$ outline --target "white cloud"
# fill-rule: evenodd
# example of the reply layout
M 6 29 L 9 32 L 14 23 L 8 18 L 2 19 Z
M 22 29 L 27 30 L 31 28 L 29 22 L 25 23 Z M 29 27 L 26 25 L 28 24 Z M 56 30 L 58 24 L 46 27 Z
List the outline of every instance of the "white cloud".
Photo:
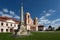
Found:
M 42 25 L 46 25 L 46 27 L 50 25 L 53 27 L 55 27 L 56 30 L 60 25 L 60 18 L 52 20 L 45 19 L 47 18 L 43 16 L 39 19 L 39 23 L 37 24 Z M 47 24 L 48 24 L 48 25 L 47 26 Z
M 59 27 L 60 25 L 60 18 L 58 19 L 56 19 L 52 21 L 51 25 L 54 27 L 55 27 L 55 29 Z
M 42 25 L 46 24 L 50 24 L 52 22 L 49 20 L 45 18 L 52 15 L 50 14 L 52 13 L 46 12 L 44 9 L 44 11 L 46 14 L 40 18 L 39 19 L 39 23 L 37 24 L 44 24 Z M 51 11 L 51 10 L 50 9 L 50 11 Z
M 44 10 L 43 12 L 46 14 L 40 18 L 39 19 L 39 23 L 37 23 L 41 25 L 42 24 L 47 26 L 47 24 L 50 25 L 52 25 L 56 22 L 60 20 L 60 19 L 52 20 L 47 19 L 47 17 L 51 16 L 53 12 L 54 14 L 55 10 L 51 9 L 47 11 Z
M 9 10 L 11 11 L 7 10 L 9 9 L 3 8 L 3 11 L 0 11 L 0 16 L 7 17 L 14 18 L 19 20 L 21 18 L 19 16 L 14 13 L 16 12 Z M 4 14 L 4 12 L 5 12 L 5 13 Z M 8 14 L 7 15 L 7 13 L 8 13 Z
M 42 24 L 43 25 L 52 23 L 51 22 L 51 21 L 47 19 L 42 17 L 42 18 L 39 19 L 39 23 L 37 24 Z
M 5 12 L 9 12 L 7 11 L 9 10 L 4 8 L 3 11 Z
M 45 19 L 45 16 L 42 16 L 40 19 L 43 20 L 41 19 Z
M 46 13 L 45 9 L 43 12 L 44 13 Z
M 14 17 L 8 14 L 4 14 L 1 16 L 5 17 L 4 16 L 9 17 L 13 18 L 11 17 Z
M 1 12 L 0 10 L 0 14 L 3 14 L 2 10 Z
M 55 10 L 52 11 L 55 12 Z
M 16 15 L 14 18 L 19 19 L 20 19 L 20 17 Z
M 52 9 L 47 10 L 50 12 L 52 12 Z
M 49 12 L 54 13 L 56 11 L 52 9 L 49 9 L 48 13 Z
M 51 15 L 52 14 L 48 13 L 44 16 L 48 16 L 47 17 Z
M 10 11 L 11 16 L 12 15 L 15 15 L 15 12 L 14 11 Z
M 55 23 L 50 25 L 53 27 L 55 27 L 56 30 L 60 25 L 60 23 Z
M 56 19 L 52 21 L 52 25 L 53 24 L 57 22 L 60 21 L 60 19 Z

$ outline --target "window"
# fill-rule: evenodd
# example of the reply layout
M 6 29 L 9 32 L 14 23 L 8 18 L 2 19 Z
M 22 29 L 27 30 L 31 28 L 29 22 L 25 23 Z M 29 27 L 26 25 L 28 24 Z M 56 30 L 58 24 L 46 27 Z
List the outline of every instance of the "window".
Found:
M 1 32 L 3 32 L 3 29 L 1 29 Z
M 8 23 L 5 25 L 8 26 Z
M 12 27 L 12 24 L 11 25 Z
M 34 26 L 36 24 L 36 20 L 34 20 Z
M 29 14 L 28 16 L 28 24 L 29 22 Z
M 3 25 L 3 23 L 0 24 Z
M 29 14 L 28 17 L 29 19 Z
M 13 32 L 13 29 L 11 27 L 10 32 Z
M 15 27 L 16 27 L 15 23 L 14 26 Z
M 8 29 L 6 29 L 6 32 L 8 32 Z

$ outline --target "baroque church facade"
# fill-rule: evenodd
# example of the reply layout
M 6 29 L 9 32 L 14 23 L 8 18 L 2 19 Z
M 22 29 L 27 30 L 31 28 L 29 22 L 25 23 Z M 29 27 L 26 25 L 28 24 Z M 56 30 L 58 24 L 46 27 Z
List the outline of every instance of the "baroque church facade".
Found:
M 33 21 L 29 12 L 26 12 L 25 17 L 25 25 L 27 26 L 27 30 L 36 31 L 38 31 L 38 18 L 36 16 Z

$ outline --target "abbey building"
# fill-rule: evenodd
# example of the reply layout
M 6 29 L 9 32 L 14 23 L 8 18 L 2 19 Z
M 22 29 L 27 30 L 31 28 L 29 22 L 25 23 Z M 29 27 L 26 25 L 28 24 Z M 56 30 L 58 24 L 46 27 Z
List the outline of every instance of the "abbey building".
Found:
M 4 17 L 0 17 L 0 32 L 12 32 L 17 29 L 18 29 L 18 25 L 20 24 L 20 19 L 18 22 L 16 19 L 7 17 L 6 16 Z M 38 31 L 38 18 L 36 16 L 33 21 L 29 12 L 26 12 L 26 14 L 24 14 L 24 24 L 27 30 L 34 31 Z M 23 9 L 22 8 L 22 10 L 23 10 Z

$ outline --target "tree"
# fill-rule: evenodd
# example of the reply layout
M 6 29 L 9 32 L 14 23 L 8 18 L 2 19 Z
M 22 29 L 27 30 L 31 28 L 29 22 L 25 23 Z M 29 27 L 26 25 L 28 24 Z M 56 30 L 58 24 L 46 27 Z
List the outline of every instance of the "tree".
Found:
M 60 25 L 56 30 L 56 31 L 60 31 Z
M 49 26 L 48 29 L 48 31 L 52 31 L 52 26 Z

